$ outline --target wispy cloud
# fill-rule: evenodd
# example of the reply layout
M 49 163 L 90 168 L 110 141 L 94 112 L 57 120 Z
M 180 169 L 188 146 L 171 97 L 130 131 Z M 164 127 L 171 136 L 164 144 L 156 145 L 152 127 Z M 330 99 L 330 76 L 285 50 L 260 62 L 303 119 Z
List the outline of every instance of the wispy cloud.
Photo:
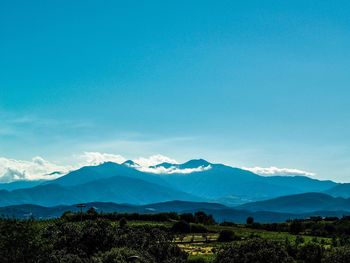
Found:
M 35 157 L 29 161 L 11 159 L 0 157 L 0 182 L 10 182 L 18 180 L 28 180 L 49 179 L 53 179 L 69 171 L 73 167 L 67 166 L 63 166 L 55 164 L 44 159 L 40 157 Z M 53 173 L 57 171 L 59 173 Z
M 152 166 L 166 162 L 168 163 L 177 164 L 178 162 L 176 160 L 160 154 L 156 154 L 158 155 L 153 155 L 147 158 L 141 157 L 138 158 L 133 160 L 133 161 L 142 167 L 147 167 Z
M 128 160 L 124 156 L 117 154 L 94 152 L 85 152 L 81 154 L 72 156 L 70 164 L 64 165 L 49 161 L 39 156 L 29 160 L 18 160 L 0 157 L 0 182 L 10 182 L 20 180 L 54 179 L 67 173 L 73 170 L 78 169 L 84 166 L 89 166 L 98 165 L 105 162 L 114 162 L 120 164 Z M 134 158 L 133 161 L 138 164 L 132 168 L 145 172 L 157 174 L 172 174 L 176 173 L 181 174 L 188 174 L 196 172 L 200 172 L 208 170 L 212 168 L 210 165 L 191 168 L 182 169 L 177 165 L 178 161 L 172 158 L 159 154 L 143 157 Z M 316 174 L 297 169 L 270 167 L 266 168 L 260 167 L 244 167 L 242 168 L 253 172 L 257 174 L 265 176 L 284 175 L 284 176 L 293 175 L 313 176 Z M 175 164 L 170 167 L 155 166 L 164 162 Z
M 85 152 L 81 155 L 77 155 L 75 156 L 78 160 L 79 162 L 79 166 L 94 165 L 98 165 L 105 162 L 114 162 L 119 164 L 126 161 L 126 160 L 127 159 L 120 155 L 106 153 L 94 152 Z
M 188 174 L 196 172 L 200 172 L 208 170 L 212 168 L 211 165 L 207 165 L 209 166 L 200 166 L 196 168 L 189 168 L 181 169 L 175 166 L 169 168 L 161 167 L 142 167 L 136 168 L 139 170 L 145 172 L 157 174 L 175 174 L 173 173 L 182 174 Z
M 265 176 L 272 176 L 281 175 L 286 176 L 290 175 L 307 176 L 315 176 L 315 173 L 305 171 L 297 169 L 289 168 L 268 167 L 242 167 L 242 169 L 248 170 L 260 175 Z

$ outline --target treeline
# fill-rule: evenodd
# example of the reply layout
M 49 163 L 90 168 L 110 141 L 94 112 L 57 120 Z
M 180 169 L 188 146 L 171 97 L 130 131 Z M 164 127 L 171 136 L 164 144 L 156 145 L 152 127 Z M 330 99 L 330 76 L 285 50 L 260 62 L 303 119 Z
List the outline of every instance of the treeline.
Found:
M 350 249 L 349 245 L 326 248 L 323 244 L 313 241 L 304 243 L 302 239 L 292 244 L 288 241 L 283 243 L 259 238 L 253 238 L 251 239 L 239 242 L 232 242 L 220 248 L 216 256 L 215 263 L 348 263 L 350 259 Z
M 61 220 L 41 221 L 37 221 L 29 220 L 25 221 L 10 219 L 0 219 L 0 262 L 5 263 L 62 263 L 123 263 L 130 262 L 153 263 L 177 262 L 182 263 L 187 261 L 187 254 L 182 251 L 174 242 L 174 237 L 171 232 L 160 229 L 156 227 L 143 227 L 133 228 L 125 226 L 122 227 L 108 220 L 103 219 L 89 220 L 78 223 Z
M 89 220 L 84 217 L 84 213 L 72 213 L 75 217 L 65 217 L 70 213 L 66 213 L 62 218 L 53 220 L 41 221 L 28 220 L 0 219 L 0 262 L 7 263 L 99 263 L 125 263 L 129 262 L 150 263 L 183 263 L 190 262 L 186 253 L 180 249 L 175 240 L 184 233 L 192 232 L 192 227 L 205 227 L 195 222 L 209 216 L 202 213 L 192 215 L 194 222 L 190 223 L 183 220 L 173 222 L 171 228 L 161 228 L 146 224 L 136 227 L 129 225 L 125 216 L 121 217 L 119 222 L 101 217 Z M 236 236 L 233 231 L 224 228 L 220 231 L 218 241 L 224 245 L 214 247 L 214 263 L 348 263 L 350 256 L 350 244 L 349 239 L 344 239 L 339 243 L 340 237 L 335 237 L 332 243 L 325 243 L 323 239 L 315 238 L 306 242 L 302 236 L 298 235 L 295 240 L 276 241 L 259 238 L 255 236 L 245 237 Z M 327 221 L 317 219 L 300 221 L 293 220 L 279 225 L 284 226 L 290 226 L 296 223 L 311 227 L 313 223 L 322 224 L 345 222 L 350 221 L 344 218 Z M 250 217 L 248 227 L 257 227 L 258 225 Z M 266 224 L 258 227 L 270 227 L 273 225 Z M 67 218 L 77 220 L 73 221 L 66 220 Z M 92 211 L 85 213 L 91 215 Z M 228 222 L 222 225 L 230 225 Z
M 312 217 L 308 219 L 297 219 L 288 221 L 284 223 L 260 224 L 259 223 L 247 224 L 249 227 L 257 229 L 263 229 L 268 231 L 287 232 L 294 234 L 298 234 L 302 233 L 307 235 L 323 237 L 330 237 L 328 238 L 339 237 L 348 238 L 350 235 L 350 216 L 345 216 L 341 218 L 333 217 L 324 217 L 326 218 L 318 217 Z
M 179 214 L 175 212 L 151 213 L 147 214 L 133 213 L 119 213 L 115 212 L 111 213 L 98 213 L 94 208 L 90 208 L 85 212 L 82 213 L 78 212 L 73 212 L 69 211 L 64 213 L 61 218 L 67 221 L 71 222 L 75 222 L 88 220 L 105 219 L 113 221 L 118 221 L 122 219 L 125 219 L 129 221 L 151 221 L 156 222 L 179 221 L 184 221 L 188 223 L 193 223 L 207 225 L 212 225 L 216 223 L 212 215 L 208 215 L 204 212 L 199 211 L 193 214 L 191 213 L 185 213 Z

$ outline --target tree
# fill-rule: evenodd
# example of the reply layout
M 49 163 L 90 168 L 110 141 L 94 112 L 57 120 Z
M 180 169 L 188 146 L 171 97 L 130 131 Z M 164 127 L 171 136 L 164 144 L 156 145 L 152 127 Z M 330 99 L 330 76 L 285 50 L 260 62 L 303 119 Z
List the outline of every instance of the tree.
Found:
M 191 232 L 191 228 L 190 224 L 185 221 L 180 221 L 175 223 L 174 223 L 171 229 L 173 231 L 171 232 L 178 233 L 189 233 Z
M 96 219 L 98 215 L 98 214 L 95 208 L 93 207 L 92 207 L 88 209 L 86 213 L 88 215 L 89 219 Z
M 348 263 L 350 258 L 350 248 L 349 246 L 345 246 L 343 247 L 339 247 L 331 249 L 326 252 L 323 260 L 322 263 Z
M 40 234 L 40 229 L 36 228 L 32 220 L 20 221 L 22 220 L 3 219 L 5 220 L 0 220 L 0 262 L 4 263 L 11 262 L 27 262 L 25 263 L 37 262 L 40 255 L 45 253 L 43 246 L 42 246 L 39 234 Z
M 189 223 L 194 223 L 195 221 L 194 215 L 191 213 L 185 213 L 180 215 L 180 220 L 185 221 Z
M 296 234 L 294 235 L 298 234 L 303 231 L 303 226 L 300 220 L 293 220 L 290 225 L 290 231 L 288 231 L 292 234 Z
M 219 242 L 230 242 L 235 240 L 239 240 L 239 236 L 238 238 L 232 230 L 221 230 L 219 234 L 218 241 Z
M 250 216 L 248 218 L 247 216 L 246 223 L 248 225 L 252 225 L 254 222 L 254 218 Z
M 302 260 L 305 262 L 310 263 L 321 263 L 322 258 L 324 253 L 324 249 L 323 246 L 317 243 L 313 242 L 309 242 L 303 244 L 298 247 L 297 259 Z
M 132 262 L 145 263 L 152 263 L 152 258 L 148 255 L 143 255 L 138 251 L 123 247 L 125 248 L 113 248 L 109 251 L 100 254 L 96 256 L 95 256 L 94 260 L 95 262 L 108 263 L 128 263 Z
M 240 242 L 242 243 L 231 243 L 219 251 L 215 260 L 215 263 L 274 263 L 291 263 L 295 261 L 288 255 L 285 249 L 281 244 L 263 239 L 251 239 L 251 240 Z
M 126 227 L 128 222 L 127 223 L 127 219 L 124 217 L 120 219 L 119 222 L 119 227 L 122 228 Z
M 212 225 L 216 223 L 212 215 L 207 215 L 205 212 L 199 211 L 194 214 L 195 223 L 207 225 Z

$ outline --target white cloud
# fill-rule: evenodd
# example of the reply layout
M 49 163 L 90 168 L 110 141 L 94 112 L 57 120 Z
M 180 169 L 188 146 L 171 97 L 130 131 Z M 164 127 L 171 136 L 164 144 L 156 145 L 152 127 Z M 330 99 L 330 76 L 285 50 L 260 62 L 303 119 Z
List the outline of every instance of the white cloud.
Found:
M 78 169 L 84 166 L 98 165 L 105 162 L 113 162 L 121 164 L 127 160 L 126 158 L 120 155 L 96 152 L 85 152 L 80 155 L 75 155 L 70 164 L 66 165 L 61 165 L 48 161 L 43 158 L 38 156 L 29 161 L 11 159 L 3 157 L 0 157 L 0 182 L 10 182 L 20 180 L 54 179 L 63 175 L 70 171 Z M 158 154 L 147 157 L 140 157 L 132 160 L 139 165 L 132 167 L 136 169 L 145 172 L 157 174 L 171 174 L 175 173 L 182 174 L 188 174 L 196 172 L 200 172 L 208 170 L 212 168 L 210 165 L 193 168 L 181 169 L 176 165 L 167 168 L 161 167 L 150 168 L 150 166 L 154 166 L 164 162 L 175 164 L 178 164 L 177 160 Z M 242 169 L 248 170 L 260 175 L 266 176 L 281 175 L 293 175 L 314 176 L 314 173 L 304 171 L 296 169 L 270 167 L 266 168 L 260 167 L 255 167 L 249 168 L 243 167 Z
M 90 166 L 94 165 L 98 165 L 105 162 L 114 162 L 119 164 L 125 162 L 126 160 L 127 159 L 120 155 L 96 152 L 84 152 L 82 155 L 78 156 L 79 163 L 79 167 L 91 165 Z
M 171 168 L 159 167 L 152 168 L 150 167 L 142 167 L 136 168 L 139 170 L 145 172 L 157 174 L 172 174 L 176 173 L 181 174 L 189 174 L 195 172 L 200 172 L 208 170 L 212 168 L 209 164 L 208 166 L 202 166 L 195 168 L 189 168 L 181 169 L 175 166 L 169 167 Z
M 177 164 L 178 162 L 175 160 L 163 155 L 157 154 L 158 155 L 154 155 L 147 158 L 141 157 L 138 158 L 133 160 L 133 161 L 143 167 L 147 167 L 157 165 L 165 162 L 173 164 Z
M 71 167 L 58 165 L 50 162 L 40 157 L 35 157 L 30 161 L 19 160 L 11 159 L 0 157 L 0 182 L 9 182 L 19 180 L 28 180 L 49 179 L 53 179 L 61 175 L 59 174 L 50 174 L 54 172 L 65 173 L 69 171 Z
M 246 167 L 242 167 L 242 169 L 248 170 L 257 174 L 264 176 L 287 175 L 286 176 L 290 175 L 307 176 L 315 176 L 315 173 L 313 173 L 297 169 L 289 168 L 268 167 L 267 168 L 259 167 L 252 167 L 250 168 Z
M 25 180 L 54 179 L 63 175 L 72 170 L 78 169 L 84 166 L 90 166 L 97 165 L 106 162 L 124 163 L 127 159 L 120 155 L 96 152 L 84 152 L 83 154 L 74 156 L 73 163 L 66 165 L 59 165 L 48 161 L 43 158 L 38 156 L 29 161 L 11 159 L 3 157 L 0 157 L 0 182 L 6 183 L 19 180 Z M 148 166 L 156 165 L 165 162 L 177 163 L 176 161 L 168 157 L 157 154 L 159 155 L 154 155 L 147 158 L 143 157 L 140 157 L 133 161 L 141 165 L 136 169 L 147 169 Z

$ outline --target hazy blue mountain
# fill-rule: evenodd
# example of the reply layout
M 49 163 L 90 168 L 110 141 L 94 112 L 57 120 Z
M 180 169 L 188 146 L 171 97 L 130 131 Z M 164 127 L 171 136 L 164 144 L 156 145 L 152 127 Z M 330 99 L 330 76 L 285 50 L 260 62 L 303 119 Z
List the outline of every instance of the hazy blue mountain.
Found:
M 117 176 L 127 177 L 141 179 L 146 181 L 163 185 L 166 185 L 166 183 L 163 179 L 159 177 L 154 175 L 141 172 L 129 166 L 130 162 L 135 165 L 132 161 L 128 161 L 123 164 L 119 164 L 111 162 L 107 162 L 96 166 L 86 166 L 79 169 L 71 172 L 61 177 L 50 182 L 51 183 L 57 184 L 65 186 L 70 186 L 82 184 L 90 182 L 101 179 L 109 178 Z
M 266 181 L 274 184 L 281 185 L 293 185 L 293 189 L 294 188 L 301 192 L 321 192 L 325 190 L 327 190 L 337 185 L 338 184 L 334 182 L 329 180 L 320 180 L 304 176 L 303 176 L 297 175 L 299 176 L 274 176 L 266 177 Z
M 158 212 L 180 212 L 189 210 L 196 211 L 194 210 L 199 211 L 207 209 L 227 209 L 228 207 L 224 205 L 217 203 L 203 202 L 199 202 L 181 201 L 177 200 L 175 201 L 170 201 L 152 204 L 142 206 L 145 210 L 149 211 Z
M 151 168 L 164 167 L 162 168 L 168 169 L 172 167 L 176 167 L 179 165 L 166 162 L 164 162 L 162 163 L 157 165 L 151 166 L 149 167 Z
M 238 209 L 242 209 L 252 211 L 266 211 L 288 213 L 301 213 L 317 211 L 350 211 L 350 199 L 340 198 L 333 197 L 329 195 L 321 193 L 305 193 L 296 195 L 284 196 L 268 200 L 249 203 L 241 205 L 236 207 Z
M 300 176 L 289 177 L 285 176 L 263 177 L 249 171 L 220 164 L 210 163 L 202 159 L 188 161 L 182 164 L 172 164 L 168 163 L 158 164 L 155 168 L 162 166 L 167 169 L 173 167 L 177 169 L 196 169 L 197 172 L 187 173 L 155 174 L 143 172 L 137 170 L 138 165 L 132 161 L 127 161 L 122 164 L 107 162 L 100 165 L 83 167 L 59 178 L 39 185 L 33 182 L 35 187 L 23 189 L 16 189 L 12 191 L 0 191 L 0 205 L 6 205 L 27 203 L 45 205 L 72 204 L 72 203 L 97 201 L 138 204 L 176 200 L 221 202 L 220 203 L 232 206 L 254 201 L 270 199 L 279 196 L 311 192 L 324 192 L 337 184 L 330 181 L 322 181 Z
M 128 160 L 124 162 L 121 164 L 128 167 L 139 167 L 139 164 L 138 164 L 131 160 Z
M 31 188 L 8 191 L 4 190 L 0 191 L 0 206 L 19 204 L 34 204 L 48 206 L 86 202 L 112 202 L 138 204 L 142 204 L 165 201 L 176 200 L 201 200 L 201 199 L 186 193 L 140 179 L 118 176 L 105 178 L 81 184 L 69 186 L 64 186 L 56 183 L 42 185 Z
M 80 208 L 77 208 L 75 204 L 73 205 L 62 205 L 58 206 L 48 207 L 37 205 L 21 204 L 23 205 L 15 205 L 3 207 L 0 207 L 0 215 L 9 217 L 24 218 L 34 217 L 37 218 L 55 218 L 60 217 L 63 213 L 67 211 L 71 211 L 75 212 L 80 211 Z M 119 204 L 108 202 L 92 202 L 90 203 L 86 203 L 86 210 L 91 207 L 95 208 L 99 212 L 127 212 L 131 213 L 136 212 L 142 212 L 147 213 L 147 210 L 143 210 L 140 207 L 131 205 L 123 204 Z
M 9 191 L 17 189 L 30 188 L 41 184 L 48 181 L 44 180 L 35 180 L 31 181 L 27 180 L 18 180 L 20 181 L 16 181 L 8 183 L 0 183 L 0 190 L 7 190 Z
M 336 183 L 329 181 L 322 181 L 300 176 L 276 176 L 266 177 L 260 176 L 249 171 L 220 164 L 214 164 L 201 159 L 197 160 L 192 160 L 183 164 L 172 165 L 178 168 L 183 169 L 188 168 L 207 167 L 211 167 L 200 172 L 195 172 L 188 174 L 175 173 L 162 175 L 160 176 L 170 185 L 178 189 L 192 194 L 198 196 L 231 205 L 236 205 L 246 202 L 272 198 L 278 196 L 302 193 L 307 192 L 322 192 L 336 185 Z M 168 163 L 158 165 L 165 167 L 170 167 L 172 166 Z
M 331 188 L 326 191 L 325 192 L 325 193 L 335 197 L 339 197 L 350 198 L 350 183 L 346 183 L 342 184 L 339 184 Z
M 193 213 L 199 211 L 203 211 L 214 216 L 215 220 L 219 222 L 226 221 L 230 221 L 238 223 L 245 223 L 247 216 L 253 216 L 255 221 L 263 223 L 270 222 L 282 222 L 289 219 L 300 218 L 307 218 L 311 216 L 334 216 L 341 217 L 344 215 L 349 215 L 350 213 L 345 211 L 323 211 L 300 214 L 269 212 L 264 211 L 260 212 L 253 212 L 245 210 L 240 210 L 227 207 L 219 204 L 202 202 L 198 203 L 194 202 L 173 201 L 171 202 L 158 203 L 139 206 L 135 205 L 119 204 L 108 202 L 97 202 L 85 203 L 86 206 L 85 211 L 91 207 L 95 208 L 98 212 L 141 213 L 155 213 L 164 212 Z M 66 211 L 80 211 L 75 205 L 68 205 L 49 207 L 34 205 L 14 205 L 12 206 L 0 207 L 0 215 L 9 217 L 24 218 L 32 217 L 45 219 L 59 217 Z

